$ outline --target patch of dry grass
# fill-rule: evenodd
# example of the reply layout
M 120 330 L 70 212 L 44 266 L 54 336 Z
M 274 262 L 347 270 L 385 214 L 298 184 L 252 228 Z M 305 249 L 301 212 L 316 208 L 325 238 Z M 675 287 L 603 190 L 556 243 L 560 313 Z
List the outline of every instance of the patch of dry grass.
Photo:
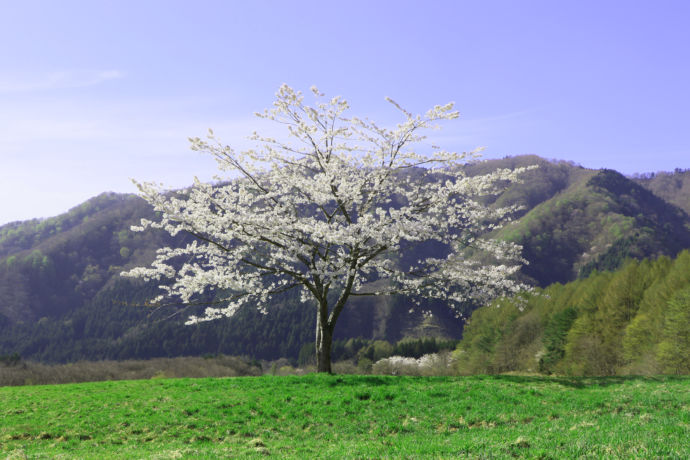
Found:
M 253 376 L 262 374 L 261 368 L 237 357 L 225 356 L 219 356 L 211 358 L 193 357 L 159 358 L 147 360 L 105 361 L 82 361 L 74 363 L 54 365 L 23 361 L 13 366 L 0 366 L 0 386 L 76 383 L 113 380 L 127 380 L 181 377 L 220 377 Z

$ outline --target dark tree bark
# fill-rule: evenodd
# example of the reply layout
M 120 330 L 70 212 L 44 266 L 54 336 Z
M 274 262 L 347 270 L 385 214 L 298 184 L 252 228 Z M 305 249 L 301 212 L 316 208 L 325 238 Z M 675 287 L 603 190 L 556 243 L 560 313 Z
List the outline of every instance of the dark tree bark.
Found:
M 333 328 L 329 325 L 328 321 L 324 321 L 320 311 L 317 314 L 316 337 L 316 352 L 317 372 L 332 373 L 331 360 L 331 351 L 333 335 Z
M 324 328 L 325 330 L 321 333 L 317 342 L 316 350 L 317 356 L 317 372 L 332 373 L 331 360 L 332 332 L 327 329 L 329 328 Z

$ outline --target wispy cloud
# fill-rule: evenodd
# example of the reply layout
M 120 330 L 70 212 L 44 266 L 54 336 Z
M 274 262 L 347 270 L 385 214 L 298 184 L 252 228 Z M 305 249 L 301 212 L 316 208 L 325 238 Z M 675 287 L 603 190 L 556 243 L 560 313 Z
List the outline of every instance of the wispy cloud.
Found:
M 0 93 L 8 93 L 42 91 L 93 86 L 109 81 L 123 78 L 125 75 L 122 71 L 116 70 L 68 70 L 64 71 L 56 71 L 48 72 L 38 75 L 34 74 L 26 75 L 0 75 Z

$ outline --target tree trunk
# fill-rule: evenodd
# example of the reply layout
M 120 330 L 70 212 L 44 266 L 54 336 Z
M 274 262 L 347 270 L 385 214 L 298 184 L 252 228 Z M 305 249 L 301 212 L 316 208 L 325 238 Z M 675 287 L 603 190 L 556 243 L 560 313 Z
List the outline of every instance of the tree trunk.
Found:
M 316 350 L 317 372 L 322 373 L 320 372 L 332 373 L 331 364 L 332 330 L 325 321 L 322 323 L 320 315 L 317 315 L 316 338 Z

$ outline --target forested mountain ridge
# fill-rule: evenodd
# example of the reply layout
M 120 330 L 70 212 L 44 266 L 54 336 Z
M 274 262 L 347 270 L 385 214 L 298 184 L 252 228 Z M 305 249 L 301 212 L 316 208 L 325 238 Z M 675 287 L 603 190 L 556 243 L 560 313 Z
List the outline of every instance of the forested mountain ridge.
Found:
M 639 184 L 653 192 L 657 196 L 683 209 L 686 213 L 690 214 L 690 169 L 682 169 L 678 168 L 673 172 L 662 172 L 639 175 L 634 176 L 633 180 Z
M 690 219 L 685 211 L 663 200 L 647 189 L 612 170 L 583 170 L 553 196 L 533 207 L 519 219 L 497 232 L 496 236 L 520 243 L 524 248 L 523 256 L 530 262 L 522 271 L 534 285 L 545 286 L 555 282 L 566 282 L 589 274 L 593 269 L 610 270 L 619 267 L 626 258 L 655 257 L 661 255 L 675 255 L 682 249 L 690 247 Z
M 150 263 L 157 248 L 182 244 L 191 237 L 180 235 L 175 241 L 162 232 L 133 233 L 129 226 L 138 225 L 141 218 L 154 218 L 151 207 L 137 196 L 108 193 L 94 198 L 62 215 L 53 218 L 8 224 L 0 228 L 0 249 L 4 255 L 0 259 L 0 354 L 17 353 L 27 358 L 61 362 L 82 359 L 117 359 L 214 353 L 239 354 L 268 359 L 284 356 L 296 357 L 303 344 L 313 342 L 313 311 L 302 307 L 295 295 L 285 294 L 280 302 L 281 308 L 266 317 L 250 307 L 238 313 L 235 318 L 188 327 L 181 324 L 186 317 L 202 307 L 172 306 L 153 310 L 142 305 L 157 294 L 156 285 L 120 278 L 119 273 L 125 269 Z M 438 313 L 435 318 L 426 318 L 419 313 L 409 314 L 407 303 L 392 298 L 372 299 L 361 298 L 353 301 L 341 319 L 337 337 L 362 336 L 373 338 L 437 335 L 459 337 L 462 326 L 447 309 L 438 305 L 428 305 Z
M 71 310 L 75 305 L 91 300 L 98 292 L 118 278 L 123 266 L 143 263 L 151 259 L 157 246 L 174 243 L 162 233 L 139 234 L 129 231 L 130 226 L 138 223 L 142 216 L 151 216 L 150 206 L 134 195 L 122 195 L 111 193 L 104 193 L 72 209 L 67 213 L 53 218 L 8 224 L 0 228 L 0 314 L 10 318 L 14 322 L 29 322 L 43 316 L 56 316 Z
M 269 359 L 281 356 L 296 357 L 302 345 L 313 341 L 313 311 L 300 305 L 296 298 L 285 296 L 278 311 L 266 317 L 251 309 L 239 312 L 235 318 L 185 328 L 180 322 L 192 311 L 174 307 L 156 310 L 138 307 L 154 294 L 155 286 L 118 278 L 120 271 L 128 267 L 147 264 L 158 247 L 183 243 L 183 235 L 176 242 L 160 232 L 133 233 L 128 229 L 143 217 L 154 218 L 149 206 L 137 196 L 106 193 L 92 199 L 62 215 L 48 219 L 13 223 L 0 227 L 0 354 L 18 352 L 23 356 L 50 361 L 107 358 L 139 358 L 223 352 Z M 639 179 L 637 183 L 613 171 L 594 171 L 566 162 L 551 162 L 532 155 L 479 162 L 464 167 L 469 175 L 484 173 L 500 168 L 539 164 L 538 168 L 525 174 L 523 183 L 512 185 L 505 193 L 487 200 L 487 205 L 498 206 L 517 204 L 524 206 L 513 222 L 495 235 L 523 243 L 529 264 L 523 271 L 524 278 L 542 287 L 554 281 L 570 281 L 595 269 L 616 269 L 626 257 L 675 256 L 682 248 L 690 248 L 690 220 L 687 213 L 649 191 L 659 184 Z M 336 334 L 341 338 L 358 336 L 396 341 L 403 336 L 438 335 L 459 337 L 462 325 L 441 305 L 431 305 L 436 317 L 430 319 L 409 312 L 408 300 L 398 298 L 357 300 L 345 312 Z

